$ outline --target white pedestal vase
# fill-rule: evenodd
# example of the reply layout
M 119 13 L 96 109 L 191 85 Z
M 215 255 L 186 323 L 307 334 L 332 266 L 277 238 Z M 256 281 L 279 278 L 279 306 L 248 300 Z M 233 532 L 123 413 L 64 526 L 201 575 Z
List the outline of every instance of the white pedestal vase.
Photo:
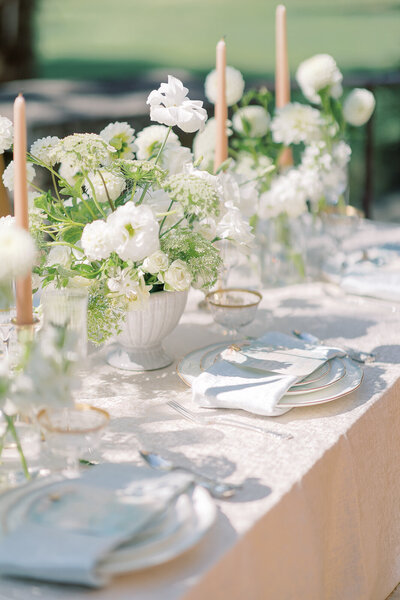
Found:
M 114 367 L 121 369 L 133 371 L 152 370 L 163 368 L 171 364 L 174 360 L 164 350 L 162 344 L 163 339 L 176 327 L 184 310 L 187 301 L 188 291 L 180 292 L 173 292 L 161 291 L 150 294 L 149 302 L 145 310 L 129 311 L 123 326 L 123 330 L 116 339 L 118 346 L 107 356 L 107 362 Z

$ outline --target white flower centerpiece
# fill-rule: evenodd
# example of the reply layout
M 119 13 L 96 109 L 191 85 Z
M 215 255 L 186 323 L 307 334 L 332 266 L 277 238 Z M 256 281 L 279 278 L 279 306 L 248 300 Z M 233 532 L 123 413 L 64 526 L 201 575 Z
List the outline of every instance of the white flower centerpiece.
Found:
M 268 258 L 262 268 L 265 283 L 286 283 L 305 277 L 300 221 L 308 213 L 319 214 L 331 206 L 340 208 L 346 204 L 347 170 L 352 151 L 346 140 L 346 126 L 361 126 L 369 120 L 375 107 L 375 100 L 372 93 L 364 89 L 356 89 L 350 92 L 342 105 L 342 75 L 333 58 L 325 54 L 319 54 L 301 63 L 296 74 L 296 79 L 303 94 L 310 104 L 292 102 L 279 109 L 274 109 L 272 96 L 266 88 L 249 91 L 242 96 L 244 87 L 238 86 L 239 76 L 227 68 L 227 87 L 237 92 L 233 102 L 232 131 L 228 121 L 230 165 L 226 165 L 227 171 L 235 176 L 241 188 L 246 188 L 252 197 L 251 223 L 255 227 L 262 258 Z M 204 131 L 197 134 L 193 146 L 194 155 L 204 168 L 212 169 L 215 145 L 215 130 L 210 119 Z M 205 92 L 210 102 L 215 102 L 215 92 L 210 86 L 211 73 L 206 80 Z M 293 158 L 292 163 L 282 163 L 282 152 L 290 147 Z
M 200 170 L 194 163 L 191 151 L 183 147 L 172 128 L 177 127 L 188 134 L 204 129 L 207 116 L 201 102 L 188 99 L 188 91 L 178 79 L 169 75 L 168 81 L 149 94 L 150 118 L 159 124 L 147 127 L 137 134 L 127 123 L 111 123 L 99 134 L 74 134 L 63 139 L 45 138 L 34 143 L 28 157 L 30 168 L 39 166 L 48 170 L 53 178 L 53 189 L 45 191 L 38 188 L 30 176 L 32 194 L 31 229 L 42 252 L 40 265 L 35 269 L 45 287 L 88 287 L 88 332 L 90 340 L 99 344 L 116 335 L 120 345 L 108 358 L 114 366 L 134 370 L 159 368 L 173 362 L 161 348 L 161 341 L 176 325 L 183 311 L 190 286 L 207 289 L 216 282 L 223 264 L 217 244 L 222 238 L 244 247 L 252 238 L 248 225 L 235 204 L 227 201 L 220 178 Z M 12 186 L 12 163 L 5 174 L 5 183 Z

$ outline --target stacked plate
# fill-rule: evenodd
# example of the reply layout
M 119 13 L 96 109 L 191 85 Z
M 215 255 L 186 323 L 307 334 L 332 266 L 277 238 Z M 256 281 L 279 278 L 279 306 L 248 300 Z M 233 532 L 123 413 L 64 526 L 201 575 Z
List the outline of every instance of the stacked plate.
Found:
M 279 406 L 296 407 L 314 405 L 338 399 L 350 393 L 359 387 L 363 378 L 363 369 L 349 358 L 334 358 L 325 363 L 319 368 L 307 377 L 293 386 L 279 402 Z M 232 344 L 218 343 L 193 351 L 178 361 L 177 370 L 178 376 L 190 387 L 194 378 L 198 376 L 218 360 L 222 351 Z M 239 342 L 240 345 L 247 342 Z
M 180 496 L 159 516 L 131 541 L 124 544 L 113 550 L 98 566 L 98 574 L 109 576 L 137 570 L 163 563 L 179 555 L 193 546 L 204 536 L 214 522 L 217 508 L 206 490 L 199 486 L 194 486 Z M 37 522 L 40 507 L 51 498 L 55 498 L 65 486 L 65 480 L 57 476 L 35 481 L 11 490 L 0 495 L 0 536 L 5 535 L 19 527 L 25 522 Z M 149 471 L 149 477 L 154 476 Z

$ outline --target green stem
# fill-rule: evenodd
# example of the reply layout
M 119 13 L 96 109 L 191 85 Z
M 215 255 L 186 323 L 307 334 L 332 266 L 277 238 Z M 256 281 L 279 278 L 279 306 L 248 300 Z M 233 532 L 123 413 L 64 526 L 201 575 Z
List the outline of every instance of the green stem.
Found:
M 162 229 L 165 222 L 166 218 L 168 215 L 168 214 L 164 216 L 160 225 L 160 231 L 159 229 L 160 233 Z M 172 199 L 167 210 L 167 214 L 170 211 L 174 202 Z
M 57 198 L 59 202 L 63 207 L 64 209 L 64 205 L 60 197 L 54 174 L 55 173 L 51 172 L 52 181 L 53 185 Z M 64 211 L 65 213 L 65 210 Z
M 164 140 L 161 146 L 155 159 L 155 164 L 157 164 L 162 153 L 165 147 L 167 140 L 172 129 L 172 126 L 169 126 L 169 127 Z M 143 189 L 142 195 L 141 196 L 137 204 L 140 205 L 143 201 L 146 194 L 150 186 L 150 182 L 148 182 Z
M 9 430 L 9 426 L 8 423 L 5 431 L 1 437 L 0 440 L 0 458 L 3 451 L 5 440 L 7 434 Z
M 88 182 L 92 192 L 93 200 L 98 210 L 102 216 L 106 218 L 107 216 L 106 214 L 101 207 L 97 200 L 97 199 L 94 187 L 87 173 L 86 178 L 86 179 Z
M 54 241 L 52 242 L 47 242 L 47 245 L 50 246 L 56 246 L 58 245 L 71 247 L 71 248 L 76 250 L 84 254 L 84 253 L 83 249 L 71 243 L 69 243 L 65 241 Z
M 108 201 L 111 209 L 114 213 L 115 210 L 115 207 L 109 195 L 109 193 L 104 179 L 102 174 L 100 170 L 98 170 L 98 173 L 103 183 L 107 198 Z
M 160 238 L 167 234 L 169 232 L 173 229 L 177 227 L 185 218 L 186 217 L 183 217 L 172 226 L 164 232 L 159 236 Z
M 17 432 L 14 425 L 13 417 L 5 414 L 5 418 L 7 422 L 9 429 L 16 443 L 22 466 L 26 479 L 31 479 L 28 468 L 27 463 L 23 451 Z

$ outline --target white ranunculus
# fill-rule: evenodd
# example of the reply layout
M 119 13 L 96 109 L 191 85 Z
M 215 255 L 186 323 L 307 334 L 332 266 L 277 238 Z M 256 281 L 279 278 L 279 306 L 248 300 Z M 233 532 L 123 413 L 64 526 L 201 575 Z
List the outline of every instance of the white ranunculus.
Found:
M 9 164 L 5 170 L 3 174 L 3 183 L 10 191 L 14 191 L 14 178 L 15 172 L 14 163 L 13 159 Z M 28 184 L 32 183 L 35 177 L 36 173 L 35 169 L 32 163 L 27 162 L 26 168 L 27 178 Z
M 17 225 L 13 217 L 8 216 L 0 218 L 0 282 L 6 281 L 26 275 L 32 268 L 34 264 L 36 256 L 36 249 L 32 238 L 28 232 Z
M 293 144 L 298 144 L 302 142 L 306 144 L 319 140 L 322 137 L 324 121 L 319 110 L 296 102 L 294 103 L 289 103 L 276 111 L 276 114 L 271 123 L 271 130 L 274 141 L 278 143 L 282 143 L 286 146 Z
M 243 95 L 245 84 L 242 74 L 239 70 L 230 66 L 226 66 L 226 97 L 227 105 L 231 106 L 239 102 Z M 207 75 L 205 82 L 205 94 L 208 100 L 213 104 L 215 104 L 217 99 L 217 73 L 215 69 Z
M 184 261 L 178 259 L 178 260 L 173 261 L 167 271 L 162 275 L 162 279 L 164 283 L 164 289 L 168 291 L 183 291 L 187 290 L 190 286 L 192 281 L 192 277 Z
M 41 138 L 35 141 L 32 145 L 30 149 L 30 154 L 35 158 L 47 165 L 52 166 L 54 165 L 54 161 L 52 155 L 51 157 L 50 152 L 56 145 L 60 141 L 57 136 L 46 136 L 48 137 Z
M 241 134 L 245 134 L 245 130 L 243 121 L 247 121 L 249 128 L 249 137 L 263 137 L 269 130 L 270 116 L 263 106 L 250 105 L 241 108 L 235 113 L 232 120 L 234 129 Z
M 107 192 L 112 202 L 114 201 L 120 196 L 126 187 L 126 183 L 124 178 L 112 172 L 103 169 L 93 173 L 89 173 L 88 178 L 84 184 L 87 195 L 92 196 L 93 192 L 91 188 L 90 183 L 93 185 L 97 201 L 102 202 L 108 202 Z
M 168 257 L 163 251 L 159 250 L 144 259 L 142 266 L 143 271 L 148 273 L 155 274 L 167 270 L 169 262 Z
M 113 239 L 115 240 L 115 252 L 124 260 L 141 261 L 151 254 L 158 250 L 160 246 L 159 239 L 159 225 L 150 207 L 145 205 L 136 206 L 133 202 L 130 202 L 120 207 L 108 217 L 107 222 L 108 227 L 112 230 Z
M 192 162 L 192 154 L 189 148 L 183 146 L 171 145 L 167 144 L 163 152 L 161 159 L 161 166 L 168 171 L 169 175 L 173 175 L 182 172 L 185 164 Z
M 58 245 L 52 247 L 47 257 L 46 262 L 46 266 L 61 265 L 67 267 L 71 264 L 71 251 L 70 247 L 63 245 Z
M 370 119 L 375 107 L 375 99 L 373 93 L 366 89 L 356 88 L 349 94 L 344 102 L 343 109 L 343 114 L 346 121 L 353 126 L 362 126 Z
M 327 54 L 318 54 L 300 63 L 296 73 L 296 78 L 303 94 L 309 101 L 318 104 L 321 102 L 318 92 L 328 87 L 331 97 L 338 98 L 342 93 L 342 88 L 341 83 L 343 77 L 333 57 Z
M 13 143 L 13 126 L 11 121 L 6 117 L 0 116 L 0 154 L 4 154 L 4 151 L 10 149 Z
M 126 122 L 114 122 L 106 126 L 100 133 L 100 135 L 105 141 L 116 149 L 116 154 L 118 158 L 130 159 L 133 158 L 136 147 L 134 140 L 134 136 L 135 130 Z
M 61 162 L 59 169 L 59 175 L 72 187 L 74 186 L 77 180 L 77 176 L 79 173 L 79 168 L 66 162 Z
M 165 138 L 168 131 L 167 127 L 163 125 L 152 125 L 145 128 L 138 133 L 136 139 L 137 153 L 137 159 L 142 160 L 148 160 L 155 157 Z M 170 131 L 166 146 L 170 147 L 173 146 L 180 146 L 180 142 L 178 136 L 172 131 Z
M 203 101 L 192 101 L 187 97 L 188 89 L 184 87 L 181 81 L 175 77 L 168 75 L 168 83 L 162 83 L 159 89 L 151 92 L 148 97 L 147 102 L 150 106 L 150 119 L 169 126 L 177 126 L 187 133 L 191 133 L 202 130 L 207 119 L 207 114 L 203 106 Z
M 114 249 L 113 244 L 112 231 L 104 220 L 97 220 L 87 224 L 84 228 L 81 239 L 82 247 L 89 260 L 100 260 L 108 258 Z

